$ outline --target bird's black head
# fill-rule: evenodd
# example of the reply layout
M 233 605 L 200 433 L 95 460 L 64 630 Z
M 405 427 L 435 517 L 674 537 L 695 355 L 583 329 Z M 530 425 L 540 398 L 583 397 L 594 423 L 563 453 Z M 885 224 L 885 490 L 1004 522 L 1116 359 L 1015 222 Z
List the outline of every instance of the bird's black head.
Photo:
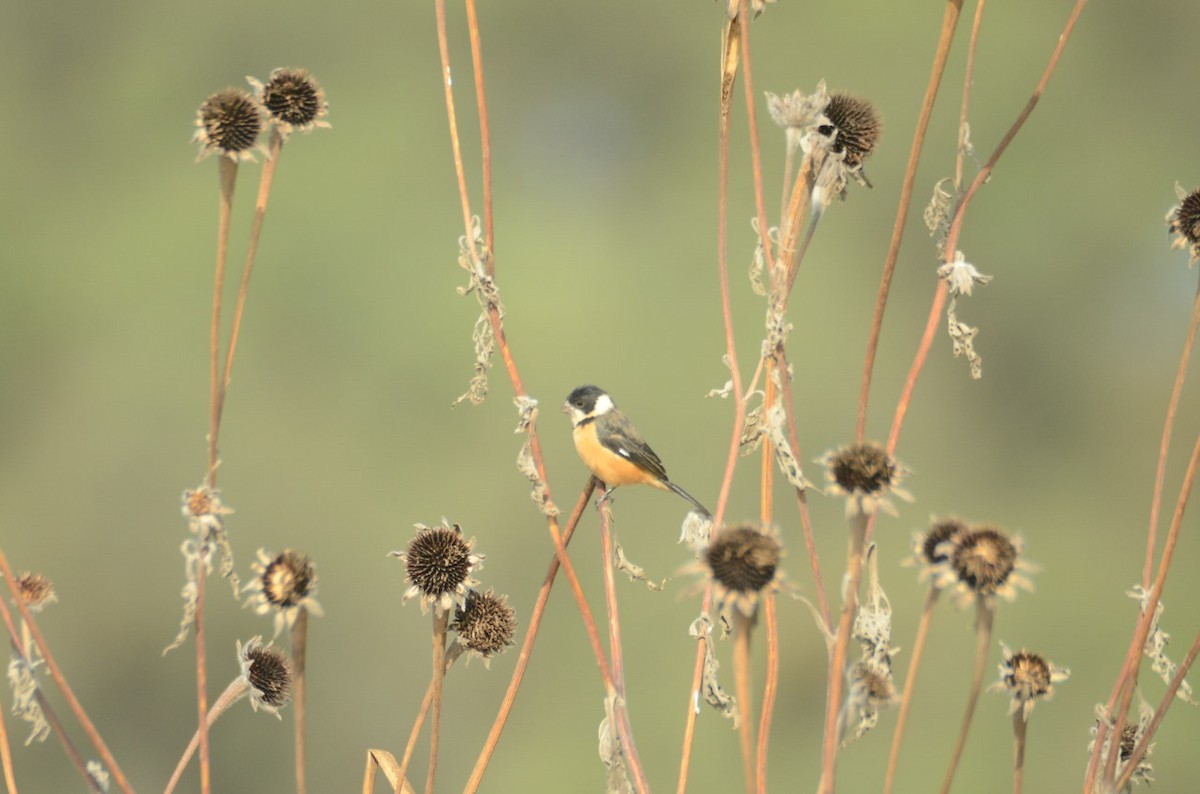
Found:
M 593 385 L 583 385 L 573 390 L 566 399 L 566 405 L 583 415 L 587 415 L 592 413 L 599 398 L 606 394 L 603 390 Z

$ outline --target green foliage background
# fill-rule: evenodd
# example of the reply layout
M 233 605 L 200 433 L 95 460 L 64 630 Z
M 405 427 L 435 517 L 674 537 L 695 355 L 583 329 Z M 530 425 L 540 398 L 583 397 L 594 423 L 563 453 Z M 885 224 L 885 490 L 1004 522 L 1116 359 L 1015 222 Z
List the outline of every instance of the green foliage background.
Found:
M 217 207 L 215 161 L 193 164 L 192 115 L 208 93 L 286 64 L 312 69 L 329 94 L 333 129 L 292 140 L 280 163 L 223 428 L 221 481 L 241 573 L 259 548 L 295 547 L 316 558 L 326 618 L 312 622 L 310 645 L 310 790 L 354 791 L 368 746 L 400 750 L 429 675 L 429 620 L 401 602 L 403 570 L 386 552 L 406 546 L 413 522 L 458 521 L 487 556 L 483 583 L 509 595 L 523 625 L 552 549 L 517 471 L 511 390 L 499 369 L 485 406 L 448 408 L 469 377 L 474 300 L 457 297 L 456 238 L 462 233 L 441 95 L 431 3 L 80 3 L 4 3 L 0 37 L 0 278 L 0 541 L 15 566 L 48 574 L 61 597 L 41 621 L 69 679 L 139 791 L 164 783 L 194 727 L 193 645 L 162 658 L 180 614 L 179 493 L 203 477 L 209 308 Z M 962 320 L 979 326 L 985 378 L 975 383 L 939 337 L 899 446 L 917 501 L 878 526 L 882 574 L 896 611 L 896 644 L 909 648 L 924 591 L 898 562 L 932 513 L 998 523 L 1025 536 L 1039 591 L 1000 611 L 997 638 L 1042 652 L 1074 674 L 1032 718 L 1026 790 L 1057 791 L 1080 785 L 1094 705 L 1108 697 L 1136 611 L 1124 591 L 1139 579 L 1157 442 L 1198 273 L 1168 247 L 1162 216 L 1175 201 L 1173 182 L 1200 183 L 1194 84 L 1200 5 L 1095 3 L 1086 12 L 1044 99 L 968 215 L 960 247 L 995 282 L 959 307 Z M 586 478 L 556 407 L 573 385 L 596 381 L 617 396 L 687 489 L 714 503 L 730 432 L 731 405 L 702 396 L 726 381 L 715 262 L 716 67 L 722 3 L 546 3 L 512 0 L 480 7 L 494 143 L 498 271 L 510 338 L 528 390 L 542 402 L 541 428 L 555 501 L 569 509 Z M 770 206 L 775 205 L 782 139 L 766 120 L 761 91 L 811 90 L 819 79 L 875 100 L 885 117 L 884 142 L 867 169 L 876 186 L 831 209 L 804 264 L 790 316 L 804 461 L 851 438 L 865 336 L 941 13 L 939 3 L 781 1 L 752 27 Z M 596 741 L 603 689 L 566 589 L 555 593 L 527 680 L 483 791 L 601 790 Z M 665 595 L 621 585 L 632 721 L 649 777 L 660 791 L 675 785 L 694 645 L 685 632 L 697 608 L 676 578 Z M 869 432 L 884 436 L 934 288 L 935 255 L 919 219 L 934 181 L 950 174 L 970 8 L 966 10 L 924 160 L 879 354 Z M 984 22 L 972 108 L 973 140 L 986 157 L 1026 100 L 1056 40 L 1070 3 L 992 3 Z M 806 790 L 817 778 L 824 685 L 823 647 L 803 604 L 781 603 L 782 678 L 771 747 L 771 782 L 778 790 Z M 897 790 L 925 793 L 948 759 L 969 682 L 972 616 L 945 609 L 936 619 Z M 239 708 L 213 730 L 214 791 L 291 791 L 291 726 Z M 516 657 L 450 674 L 439 790 L 456 791 L 476 757 Z M 625 549 L 656 578 L 670 576 L 689 555 L 675 543 L 683 503 L 649 489 L 620 494 L 615 509 Z M 731 255 L 739 349 L 744 370 L 759 348 L 763 308 L 742 276 L 753 244 L 744 112 L 739 85 L 731 199 Z M 960 791 L 1009 791 L 1010 729 L 1004 697 L 985 695 L 967 750 Z M 1181 705 L 1168 716 L 1154 753 L 1159 792 L 1189 791 L 1200 776 L 1200 714 Z M 234 641 L 271 630 L 214 582 L 208 634 L 214 695 L 236 672 Z M 700 717 L 692 791 L 738 790 L 737 737 L 708 710 Z M 1196 511 L 1191 512 L 1165 600 L 1180 655 L 1198 625 Z M 83 790 L 54 741 L 22 749 L 23 728 L 9 720 L 22 792 Z M 884 714 L 880 728 L 844 753 L 839 780 L 847 793 L 879 788 L 895 714 Z M 454 77 L 468 156 L 477 152 L 465 22 L 452 8 Z M 845 550 L 840 500 L 814 497 L 818 536 L 832 591 Z M 1195 376 L 1186 388 L 1167 487 L 1168 516 L 1200 416 Z M 602 612 L 595 518 L 589 514 L 573 549 L 595 609 Z M 793 508 L 781 497 L 778 513 L 792 580 L 813 593 Z M 232 264 L 239 266 L 258 168 L 241 168 Z M 756 457 L 740 467 L 730 517 L 757 514 Z M 1147 675 L 1145 693 L 1156 702 L 1163 688 Z

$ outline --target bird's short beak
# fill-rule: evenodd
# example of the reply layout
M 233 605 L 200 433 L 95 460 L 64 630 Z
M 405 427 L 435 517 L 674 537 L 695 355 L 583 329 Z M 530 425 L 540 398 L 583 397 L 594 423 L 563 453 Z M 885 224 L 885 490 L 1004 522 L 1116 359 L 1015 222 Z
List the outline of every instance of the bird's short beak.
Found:
M 568 402 L 564 402 L 560 410 L 564 413 L 569 414 L 571 410 L 571 406 Z

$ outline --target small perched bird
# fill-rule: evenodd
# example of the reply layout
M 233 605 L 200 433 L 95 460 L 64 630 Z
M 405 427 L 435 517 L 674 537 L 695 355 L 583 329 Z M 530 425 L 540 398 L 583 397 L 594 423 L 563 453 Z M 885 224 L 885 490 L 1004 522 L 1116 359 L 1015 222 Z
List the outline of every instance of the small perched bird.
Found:
M 608 393 L 593 385 L 584 385 L 572 390 L 563 406 L 563 411 L 569 414 L 573 425 L 573 440 L 578 453 L 589 470 L 611 490 L 622 485 L 647 484 L 662 490 L 670 490 L 690 502 L 705 515 L 712 515 L 703 505 L 679 486 L 669 480 L 662 461 L 629 420 L 616 406 Z

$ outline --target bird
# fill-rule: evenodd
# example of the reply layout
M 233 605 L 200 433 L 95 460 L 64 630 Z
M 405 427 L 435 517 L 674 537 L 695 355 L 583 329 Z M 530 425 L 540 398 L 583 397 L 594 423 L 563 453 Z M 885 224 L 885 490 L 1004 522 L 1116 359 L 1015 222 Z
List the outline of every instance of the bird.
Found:
M 583 385 L 573 390 L 568 396 L 562 410 L 569 415 L 573 426 L 573 439 L 577 452 L 585 465 L 608 489 L 602 499 L 606 499 L 617 486 L 647 484 L 659 489 L 673 492 L 692 504 L 705 516 L 712 515 L 708 509 L 681 487 L 670 481 L 661 460 L 622 411 L 618 409 L 608 393 L 594 385 Z

